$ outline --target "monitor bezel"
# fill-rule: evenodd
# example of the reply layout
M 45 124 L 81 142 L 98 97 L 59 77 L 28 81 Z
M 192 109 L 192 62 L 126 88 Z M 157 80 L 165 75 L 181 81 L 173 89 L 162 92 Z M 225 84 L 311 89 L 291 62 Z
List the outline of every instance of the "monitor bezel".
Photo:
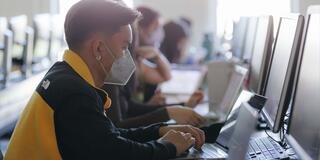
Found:
M 248 30 L 248 26 L 250 17 L 245 16 L 241 16 L 239 20 L 237 25 L 238 25 L 239 25 L 241 21 L 243 23 L 241 27 L 243 27 L 244 31 L 241 35 L 243 35 L 243 37 L 238 35 L 235 37 L 237 37 L 236 41 L 233 41 L 232 44 L 234 48 L 232 50 L 232 57 L 236 59 L 241 60 L 243 56 L 244 46 L 246 39 L 246 35 Z M 235 34 L 240 34 L 238 33 L 233 33 L 233 36 L 235 36 Z M 240 53 L 236 53 L 237 50 Z
M 263 16 L 259 17 L 258 24 L 256 25 L 259 25 L 259 22 L 262 20 L 268 20 L 267 31 L 267 35 L 265 41 L 266 39 L 264 46 L 261 66 L 260 69 L 260 74 L 258 78 L 258 85 L 255 91 L 251 85 L 252 78 L 251 75 L 251 70 L 249 73 L 249 85 L 248 85 L 250 90 L 258 94 L 263 95 L 264 93 L 264 89 L 266 82 L 266 74 L 268 71 L 270 63 L 271 54 L 272 50 L 273 36 L 273 17 L 269 15 L 270 16 Z M 253 60 L 251 57 L 250 64 L 250 68 L 251 68 Z
M 291 14 L 289 15 L 280 17 L 280 19 L 274 44 L 275 44 L 273 47 L 272 56 L 270 60 L 270 68 L 269 68 L 265 90 L 266 92 L 269 79 L 270 72 L 272 65 L 274 55 L 279 33 L 280 32 L 281 24 L 284 19 L 289 19 L 296 20 L 297 22 L 293 44 L 291 50 L 288 67 L 286 71 L 286 73 L 283 87 L 282 88 L 279 103 L 275 120 L 272 120 L 270 116 L 267 112 L 265 108 L 262 109 L 262 114 L 264 118 L 265 118 L 270 129 L 275 133 L 279 132 L 280 129 L 283 124 L 283 120 L 287 110 L 290 104 L 294 75 L 294 71 L 295 73 L 296 66 L 298 59 L 299 56 L 302 33 L 302 31 L 304 23 L 304 17 L 300 14 Z
M 284 137 L 288 143 L 293 149 L 298 156 L 298 157 L 302 159 L 310 160 L 312 159 L 308 154 L 303 148 L 290 133 L 290 128 L 293 116 L 293 112 L 295 104 L 297 90 L 299 79 L 301 66 L 304 53 L 305 45 L 308 33 L 309 25 L 311 17 L 312 14 L 308 14 L 306 17 L 306 19 L 305 26 L 301 43 L 300 54 L 299 62 L 297 64 L 296 72 L 294 82 L 294 89 L 292 93 L 292 104 L 290 109 L 289 118 L 287 129 L 287 130 Z M 320 14 L 320 13 L 316 13 L 319 14 Z

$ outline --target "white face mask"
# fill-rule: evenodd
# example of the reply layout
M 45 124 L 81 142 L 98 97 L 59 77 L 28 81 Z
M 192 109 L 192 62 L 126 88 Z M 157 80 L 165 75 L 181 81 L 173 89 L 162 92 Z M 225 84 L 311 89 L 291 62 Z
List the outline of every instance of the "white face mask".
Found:
M 154 31 L 148 36 L 144 39 L 144 43 L 146 43 L 143 45 L 150 45 L 154 46 L 158 48 L 160 45 L 164 38 L 164 31 L 162 27 L 160 27 Z
M 114 61 L 111 68 L 109 74 L 106 70 L 104 66 L 101 62 L 101 56 L 97 57 L 97 59 L 106 75 L 106 76 L 104 80 L 104 84 L 124 85 L 126 85 L 126 84 L 135 70 L 136 68 L 135 64 L 128 49 L 124 50 L 124 52 L 122 56 L 118 58 L 116 58 L 110 49 L 106 46 L 111 56 L 113 57 Z

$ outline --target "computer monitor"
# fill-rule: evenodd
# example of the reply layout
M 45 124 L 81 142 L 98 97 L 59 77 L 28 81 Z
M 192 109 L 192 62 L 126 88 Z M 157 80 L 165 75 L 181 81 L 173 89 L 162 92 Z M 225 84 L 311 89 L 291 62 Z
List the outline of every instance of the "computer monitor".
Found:
M 234 64 L 232 62 L 228 61 L 212 61 L 207 65 L 208 69 L 207 75 L 208 89 L 208 94 L 210 98 L 209 101 L 210 106 L 213 106 L 218 107 L 220 103 L 221 103 L 226 92 L 227 88 L 229 84 L 231 75 L 234 68 Z
M 233 57 L 240 59 L 242 58 L 242 54 L 245 40 L 246 36 L 245 36 L 247 31 L 248 25 L 249 17 L 240 17 L 239 21 L 234 24 L 233 34 L 232 45 L 232 49 Z
M 266 82 L 267 72 L 269 68 L 270 61 L 272 49 L 273 37 L 273 20 L 272 16 L 261 16 L 258 20 L 256 35 L 255 39 L 255 43 L 253 47 L 253 51 L 251 59 L 249 65 L 250 65 L 249 80 L 249 90 L 262 95 L 264 94 L 264 89 Z
M 8 82 L 9 75 L 11 68 L 11 61 L 12 43 L 12 31 L 11 33 L 8 29 L 8 23 L 6 18 L 4 17 L 0 17 L 0 78 L 1 84 L 0 88 L 1 88 L 5 87 L 7 80 Z
M 228 115 L 238 98 L 241 91 L 244 80 L 247 74 L 247 69 L 243 67 L 235 65 L 230 78 L 229 83 L 223 98 L 219 106 L 218 107 L 218 111 L 216 110 L 212 110 L 215 112 L 220 113 L 223 121 L 226 121 Z
M 286 138 L 290 145 L 296 152 L 300 159 L 319 159 L 320 137 L 320 116 L 319 118 L 320 108 L 319 106 L 320 102 L 320 34 L 320 14 L 314 14 L 309 16 L 308 15 L 307 27 L 304 34 L 301 52 L 302 56 L 300 71 L 298 70 L 295 89 L 291 111 L 288 129 L 286 136 Z
M 251 92 L 246 91 L 242 91 L 242 89 L 243 83 L 248 71 L 247 68 L 237 65 L 235 65 L 232 70 L 231 73 L 227 73 L 225 74 L 229 75 L 229 80 L 226 80 L 228 84 L 222 100 L 218 106 L 214 105 L 211 103 L 212 95 L 209 94 L 209 111 L 203 108 L 208 108 L 204 105 L 196 108 L 195 111 L 204 117 L 207 118 L 207 122 L 202 126 L 210 126 L 214 123 L 218 123 L 223 124 L 230 123 L 226 121 L 231 121 L 230 115 L 231 116 L 236 114 L 240 112 L 234 111 L 239 109 L 241 103 L 245 101 L 251 97 L 252 96 Z M 213 142 L 216 141 L 217 136 L 214 136 L 209 138 L 209 142 Z M 208 88 L 210 92 L 210 90 L 214 90 L 216 89 L 209 85 Z M 213 132 L 218 133 L 220 129 L 219 127 Z M 210 81 L 214 81 L 214 77 L 210 77 Z M 202 108 L 204 109 L 199 109 Z
M 245 37 L 246 37 L 245 40 L 243 48 L 243 53 L 241 58 L 244 60 L 248 60 L 251 59 L 253 48 L 256 42 L 255 41 L 256 34 L 257 28 L 258 17 L 250 17 L 248 21 L 247 31 Z
M 301 37 L 304 19 L 302 15 L 290 15 L 292 16 L 281 17 L 274 46 L 273 51 L 270 68 L 267 81 L 265 95 L 268 99 L 264 108 L 263 107 L 262 113 L 267 122 L 268 126 L 274 131 L 272 132 L 278 132 L 281 127 L 283 123 L 283 118 L 290 102 L 294 76 L 295 66 L 296 68 L 299 51 Z
M 0 17 L 0 79 L 1 81 L 3 77 L 3 73 L 5 69 L 5 67 L 3 66 L 4 62 L 4 57 L 5 41 L 5 36 L 4 34 L 7 29 L 7 21 L 5 17 Z

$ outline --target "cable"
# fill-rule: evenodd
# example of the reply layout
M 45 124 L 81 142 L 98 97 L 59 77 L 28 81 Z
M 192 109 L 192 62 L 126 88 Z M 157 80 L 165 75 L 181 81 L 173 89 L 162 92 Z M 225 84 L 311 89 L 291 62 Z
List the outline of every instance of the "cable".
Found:
M 280 141 L 282 144 L 283 133 L 282 135 L 283 131 L 282 133 L 282 129 L 281 127 L 279 132 L 280 136 Z
M 285 134 L 287 131 L 287 129 L 285 127 L 285 123 L 283 123 L 280 129 L 280 143 L 279 144 L 286 150 L 290 148 L 292 148 L 286 143 L 285 138 Z
M 288 146 L 285 141 L 284 134 L 284 124 L 280 129 L 279 133 L 280 135 L 280 141 L 275 140 L 272 136 L 270 136 L 266 129 L 264 130 L 267 136 L 273 140 L 274 141 L 278 143 L 281 147 L 286 148 Z
M 285 131 L 284 125 L 282 126 L 280 131 L 282 132 L 279 132 L 283 134 L 280 136 L 281 142 L 281 146 L 283 146 L 285 148 L 287 145 L 285 141 L 285 136 L 284 138 L 285 133 L 284 129 Z
M 288 145 L 285 147 L 284 148 L 285 151 L 292 148 L 293 147 L 291 147 Z
M 278 143 L 280 143 L 280 142 L 276 140 L 271 136 L 270 136 L 268 132 L 267 134 L 267 129 L 263 130 L 265 131 L 266 135 L 274 141 Z

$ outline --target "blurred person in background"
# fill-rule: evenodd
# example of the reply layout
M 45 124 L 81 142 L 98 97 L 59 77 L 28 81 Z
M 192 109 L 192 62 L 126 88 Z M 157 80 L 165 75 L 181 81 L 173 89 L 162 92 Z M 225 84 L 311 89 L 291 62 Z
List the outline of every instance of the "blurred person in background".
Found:
M 116 126 L 126 128 L 134 127 L 143 126 L 158 122 L 165 122 L 173 118 L 178 124 L 188 124 L 198 126 L 206 120 L 192 110 L 198 103 L 202 101 L 203 97 L 202 92 L 196 92 L 190 97 L 188 101 L 179 105 L 171 106 L 169 107 L 166 105 L 164 96 L 160 93 L 155 95 L 152 100 L 146 103 L 139 102 L 133 98 L 138 86 L 140 82 L 138 77 L 140 72 L 141 72 L 140 68 L 142 61 L 146 58 L 143 56 L 141 56 L 141 52 L 150 52 L 146 54 L 160 54 L 155 52 L 151 49 L 147 49 L 147 47 L 139 47 L 137 44 L 139 36 L 136 25 L 133 24 L 133 43 L 128 47 L 138 67 L 136 71 L 125 86 L 109 85 L 105 85 L 104 88 L 109 94 L 113 101 L 111 109 L 107 112 L 108 116 L 112 119 Z M 157 67 L 148 69 L 147 72 L 153 73 L 157 72 Z M 145 48 L 145 51 L 141 51 L 141 48 Z M 188 107 L 181 107 L 186 106 Z
M 190 28 L 191 23 L 190 25 L 186 20 L 183 20 L 179 19 L 179 20 L 167 22 L 163 27 L 164 29 L 164 38 L 162 42 L 161 41 L 160 49 L 161 51 L 166 57 L 169 61 L 171 63 L 179 64 L 185 55 L 189 38 L 191 33 Z
M 140 87 L 143 93 L 143 102 L 149 102 L 154 95 L 157 87 L 161 83 L 167 81 L 171 78 L 170 64 L 168 60 L 164 56 L 161 52 L 159 48 L 162 40 L 163 40 L 164 36 L 163 28 L 160 19 L 160 13 L 153 9 L 149 7 L 144 6 L 140 6 L 136 8 L 143 15 L 143 19 L 138 22 L 137 26 L 138 40 L 137 44 L 138 46 L 135 51 L 139 57 L 140 67 L 140 76 L 142 76 Z M 155 68 L 156 66 L 158 69 L 158 75 L 153 75 L 156 73 L 149 72 L 150 68 Z

